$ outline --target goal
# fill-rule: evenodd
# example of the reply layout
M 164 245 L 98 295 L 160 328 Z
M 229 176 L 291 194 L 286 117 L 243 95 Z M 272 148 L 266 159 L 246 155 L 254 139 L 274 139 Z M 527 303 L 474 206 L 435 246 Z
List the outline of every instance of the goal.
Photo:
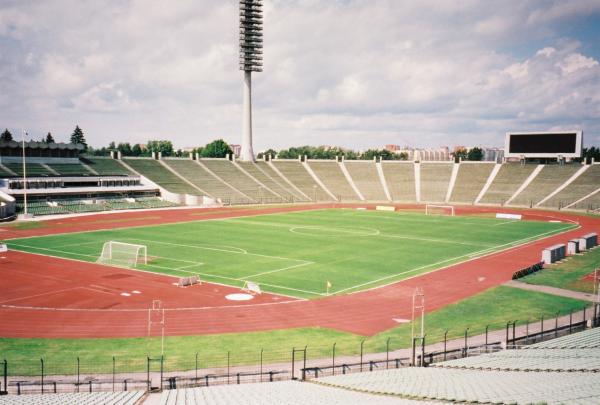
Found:
M 448 205 L 444 205 L 426 204 L 425 209 L 425 214 L 428 215 L 444 215 L 455 216 L 455 210 L 454 206 Z
M 140 264 L 147 264 L 147 246 L 114 241 L 104 242 L 102 251 L 97 263 L 125 267 L 135 267 Z

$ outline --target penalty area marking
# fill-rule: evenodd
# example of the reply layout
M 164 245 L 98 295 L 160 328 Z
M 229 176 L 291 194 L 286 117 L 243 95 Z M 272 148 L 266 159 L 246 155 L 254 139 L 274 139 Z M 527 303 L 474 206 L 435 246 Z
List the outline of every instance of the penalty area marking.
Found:
M 381 233 L 378 229 L 362 227 L 348 228 L 330 227 L 308 226 L 296 226 L 289 228 L 289 231 L 296 234 L 312 236 L 333 236 L 337 237 L 342 236 L 354 237 L 377 236 Z

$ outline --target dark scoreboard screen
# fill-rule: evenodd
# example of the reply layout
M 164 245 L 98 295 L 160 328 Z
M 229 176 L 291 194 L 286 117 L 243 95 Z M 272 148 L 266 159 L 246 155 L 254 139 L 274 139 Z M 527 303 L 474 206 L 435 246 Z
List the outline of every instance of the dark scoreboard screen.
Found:
M 531 154 L 572 154 L 577 152 L 577 143 L 578 133 L 555 133 L 533 134 L 525 134 L 511 133 L 509 141 L 509 154 L 520 154 L 524 155 Z

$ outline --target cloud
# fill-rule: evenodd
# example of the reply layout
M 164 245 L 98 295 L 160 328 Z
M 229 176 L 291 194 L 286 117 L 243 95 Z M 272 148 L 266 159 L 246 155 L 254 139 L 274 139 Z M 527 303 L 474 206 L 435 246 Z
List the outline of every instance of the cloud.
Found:
M 569 28 L 600 12 L 597 1 L 578 2 L 508 1 L 500 8 L 485 2 L 394 1 L 390 0 L 328 2 L 289 0 L 265 0 L 264 72 L 253 75 L 254 117 L 256 149 L 286 146 L 309 142 L 363 148 L 395 143 L 429 146 L 461 144 L 502 145 L 505 130 L 544 130 L 557 127 L 582 127 L 593 142 L 600 142 L 600 66 L 592 52 L 600 41 L 590 36 L 571 37 Z M 65 139 L 77 122 L 83 127 L 90 143 L 99 147 L 114 139 L 139 142 L 158 137 L 173 139 L 177 146 L 196 146 L 221 136 L 234 143 L 240 142 L 242 75 L 237 69 L 237 3 L 185 0 L 169 3 L 145 0 L 113 0 L 101 3 L 60 0 L 49 2 L 14 1 L 3 1 L 0 10 L 0 125 L 11 128 L 28 127 L 31 133 L 45 134 L 49 130 Z

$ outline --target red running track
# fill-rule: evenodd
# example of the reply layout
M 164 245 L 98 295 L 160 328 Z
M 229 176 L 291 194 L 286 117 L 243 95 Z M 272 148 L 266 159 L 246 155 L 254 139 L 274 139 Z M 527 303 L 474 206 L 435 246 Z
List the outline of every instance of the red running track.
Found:
M 266 293 L 250 301 L 236 303 L 225 299 L 224 295 L 240 291 L 230 287 L 207 283 L 182 289 L 173 285 L 173 277 L 19 252 L 8 252 L 0 260 L 0 337 L 86 338 L 99 337 L 139 337 L 148 335 L 148 309 L 154 299 L 159 299 L 165 304 L 166 335 L 186 335 L 257 331 L 301 327 L 324 327 L 364 335 L 372 335 L 396 326 L 395 318 L 410 319 L 412 293 L 416 287 L 422 287 L 427 297 L 427 312 L 435 310 L 510 280 L 514 271 L 539 261 L 541 249 L 551 244 L 562 243 L 577 236 L 600 229 L 600 218 L 577 216 L 556 212 L 514 210 L 502 208 L 502 212 L 521 212 L 527 219 L 577 221 L 581 225 L 578 229 L 466 262 L 450 266 L 434 272 L 363 292 L 308 301 L 291 299 Z M 196 210 L 176 210 L 98 215 L 48 221 L 46 227 L 26 230 L 5 230 L 1 236 L 8 238 L 119 227 L 249 215 L 329 207 L 334 205 L 255 208 Z M 457 214 L 497 212 L 499 208 L 485 207 L 457 207 Z

